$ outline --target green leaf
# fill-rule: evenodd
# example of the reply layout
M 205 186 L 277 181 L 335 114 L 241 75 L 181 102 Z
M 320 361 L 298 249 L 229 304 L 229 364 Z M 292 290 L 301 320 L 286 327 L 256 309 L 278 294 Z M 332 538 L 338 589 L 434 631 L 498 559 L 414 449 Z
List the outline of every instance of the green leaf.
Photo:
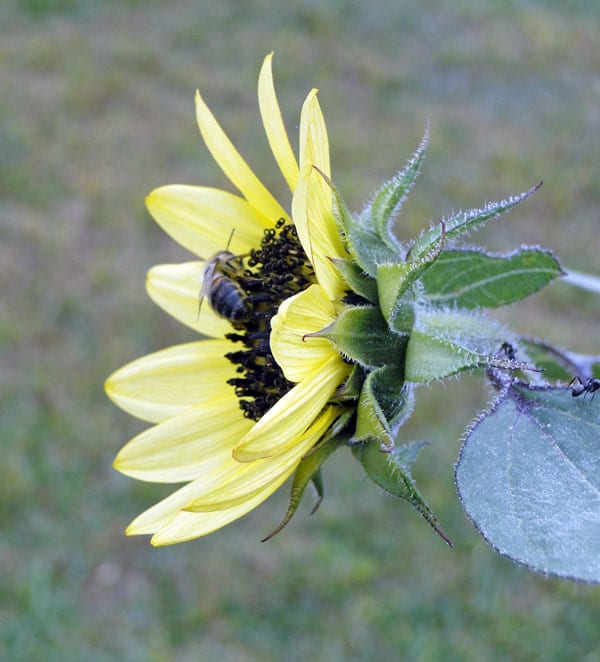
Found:
M 513 340 L 510 334 L 495 322 L 480 315 L 462 313 L 458 311 L 442 311 L 420 310 L 406 349 L 405 380 L 412 382 L 425 382 L 441 379 L 463 370 L 484 366 L 489 367 L 513 368 L 515 363 L 497 354 L 502 344 Z
M 405 350 L 408 338 L 391 333 L 378 308 L 366 307 L 347 307 L 333 323 L 318 334 L 331 340 L 338 351 L 347 357 L 365 367 L 371 368 L 387 364 L 404 364 Z
M 502 256 L 493 256 L 477 250 L 453 250 L 443 251 L 436 261 L 422 276 L 422 280 L 428 300 L 433 303 L 466 308 L 489 307 L 498 307 L 518 301 L 540 290 L 553 279 L 563 273 L 555 257 L 550 252 L 532 248 L 524 248 L 510 255 Z
M 332 261 L 341 274 L 345 281 L 354 292 L 366 300 L 376 305 L 378 302 L 377 281 L 364 272 L 358 265 L 351 261 L 339 259 L 332 259 Z
M 506 389 L 491 411 L 480 420 L 469 433 L 462 448 L 456 470 L 456 483 L 464 508 L 481 534 L 499 553 L 538 572 L 592 582 L 600 582 L 600 399 L 573 397 L 569 388 L 532 387 L 520 382 L 515 382 Z
M 352 451 L 355 457 L 361 464 L 367 475 L 379 486 L 388 493 L 408 501 L 423 517 L 449 546 L 453 545 L 442 529 L 436 516 L 421 494 L 410 474 L 410 468 L 425 442 L 413 442 L 396 448 L 390 453 L 381 452 L 378 442 L 369 442 L 371 443 L 352 445 Z
M 400 245 L 393 231 L 394 221 L 415 180 L 418 175 L 428 142 L 428 132 L 427 127 L 422 141 L 403 170 L 382 185 L 370 203 L 361 214 L 358 220 L 363 227 L 373 227 L 377 235 L 395 252 L 400 251 Z
M 444 220 L 446 235 L 448 239 L 452 239 L 462 234 L 478 228 L 489 220 L 496 217 L 515 206 L 532 195 L 542 185 L 540 183 L 524 193 L 496 202 L 490 202 L 482 208 L 461 211 L 449 218 Z M 434 248 L 440 241 L 442 229 L 441 225 L 435 225 L 425 232 L 415 241 L 410 250 L 410 254 L 415 260 Z
M 314 514 L 322 501 L 324 493 L 322 479 L 320 471 L 322 465 L 339 447 L 347 443 L 350 435 L 343 431 L 352 413 L 346 413 L 339 418 L 323 441 L 318 444 L 312 451 L 301 460 L 295 472 L 292 484 L 288 509 L 281 523 L 260 542 L 266 542 L 282 530 L 289 522 L 297 510 L 307 485 L 312 481 L 317 491 L 318 499 L 310 514 Z

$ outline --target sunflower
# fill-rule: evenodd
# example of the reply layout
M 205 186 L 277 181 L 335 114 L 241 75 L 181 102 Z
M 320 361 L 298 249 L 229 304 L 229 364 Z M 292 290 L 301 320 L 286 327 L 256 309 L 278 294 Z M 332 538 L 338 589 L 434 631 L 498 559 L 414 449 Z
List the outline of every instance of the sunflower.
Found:
M 301 110 L 298 162 L 289 143 L 274 88 L 271 53 L 264 60 L 258 83 L 259 108 L 270 149 L 291 193 L 291 216 L 258 179 L 221 128 L 198 92 L 196 96 L 196 117 L 202 137 L 212 156 L 241 195 L 203 186 L 168 185 L 152 191 L 146 201 L 149 212 L 164 230 L 201 260 L 156 266 L 148 272 L 147 291 L 154 301 L 174 317 L 207 338 L 170 348 L 140 358 L 116 371 L 106 382 L 105 390 L 114 403 L 132 415 L 154 424 L 124 446 L 115 459 L 115 469 L 138 480 L 169 483 L 188 483 L 137 517 L 126 530 L 128 535 L 151 534 L 153 545 L 173 544 L 206 535 L 243 516 L 268 498 L 298 467 L 303 459 L 349 409 L 337 395 L 352 369 L 330 340 L 319 333 L 343 311 L 346 286 L 335 263 L 347 255 L 333 212 L 327 132 L 315 90 L 310 91 Z M 237 265 L 235 287 L 218 271 L 232 297 L 248 307 L 239 321 L 218 315 L 211 305 L 198 305 L 199 291 L 210 292 L 211 283 L 201 284 L 215 269 L 210 257 L 226 249 Z

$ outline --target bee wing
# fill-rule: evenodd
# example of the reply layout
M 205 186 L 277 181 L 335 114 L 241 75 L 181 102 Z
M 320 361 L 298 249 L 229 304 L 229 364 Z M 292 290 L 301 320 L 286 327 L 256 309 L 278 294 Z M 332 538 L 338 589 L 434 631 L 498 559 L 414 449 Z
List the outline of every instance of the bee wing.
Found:
M 207 261 L 202 272 L 202 276 L 200 285 L 197 317 L 197 321 L 199 318 L 204 298 L 210 295 L 211 289 L 218 260 L 214 258 Z

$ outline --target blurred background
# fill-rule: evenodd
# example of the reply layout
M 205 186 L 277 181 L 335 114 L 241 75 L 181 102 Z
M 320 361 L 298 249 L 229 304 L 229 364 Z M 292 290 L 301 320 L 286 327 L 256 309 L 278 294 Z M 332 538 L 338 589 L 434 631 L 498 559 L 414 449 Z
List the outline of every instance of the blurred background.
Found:
M 0 423 L 2 466 L 0 485 L 0 655 L 3 659 L 252 660 L 306 659 L 523 660 L 600 659 L 600 588 L 536 576 L 498 556 L 479 538 L 461 510 L 452 483 L 461 432 L 491 395 L 481 374 L 422 389 L 404 439 L 429 439 L 415 475 L 456 548 L 449 550 L 408 506 L 377 491 L 345 450 L 325 467 L 326 500 L 312 518 L 310 494 L 287 530 L 265 545 L 258 541 L 278 523 L 286 507 L 287 488 L 244 519 L 205 539 L 154 550 L 144 538 L 125 538 L 123 530 L 130 520 L 172 489 L 124 478 L 110 467 L 116 451 L 145 426 L 110 405 L 101 387 L 109 372 L 148 352 L 193 339 L 192 334 L 154 306 L 144 292 L 145 273 L 153 264 L 191 259 L 148 218 L 143 199 L 152 188 L 169 182 L 228 186 L 201 142 L 194 120 L 193 94 L 197 86 L 242 153 L 274 192 L 287 199 L 260 128 L 255 85 L 264 54 L 275 49 L 274 78 L 289 131 L 295 143 L 300 104 L 315 85 L 329 127 L 334 181 L 356 211 L 382 180 L 401 168 L 431 121 L 431 143 L 423 172 L 397 226 L 404 240 L 446 213 L 520 192 L 543 180 L 537 195 L 470 240 L 498 251 L 536 243 L 556 251 L 564 266 L 600 274 L 600 94 L 599 3 L 589 0 L 405 1 L 273 0 L 177 0 L 4 0 L 0 9 Z M 538 297 L 496 314 L 519 330 L 582 351 L 598 353 L 599 299 L 556 282 Z

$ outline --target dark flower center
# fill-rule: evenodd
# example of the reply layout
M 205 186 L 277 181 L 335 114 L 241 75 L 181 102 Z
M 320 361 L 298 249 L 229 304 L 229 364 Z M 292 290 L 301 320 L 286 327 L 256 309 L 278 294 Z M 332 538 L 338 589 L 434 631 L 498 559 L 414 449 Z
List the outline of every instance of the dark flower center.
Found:
M 257 421 L 286 393 L 292 388 L 293 384 L 287 380 L 272 354 L 269 342 L 271 318 L 276 314 L 281 303 L 287 298 L 305 289 L 315 281 L 314 272 L 300 243 L 295 226 L 280 219 L 273 229 L 266 229 L 259 249 L 252 250 L 244 260 L 244 269 L 236 278 L 243 291 L 249 312 L 244 321 L 232 322 L 235 332 L 226 335 L 227 339 L 241 344 L 243 348 L 225 355 L 235 365 L 240 376 L 227 380 L 234 388 L 245 417 Z

